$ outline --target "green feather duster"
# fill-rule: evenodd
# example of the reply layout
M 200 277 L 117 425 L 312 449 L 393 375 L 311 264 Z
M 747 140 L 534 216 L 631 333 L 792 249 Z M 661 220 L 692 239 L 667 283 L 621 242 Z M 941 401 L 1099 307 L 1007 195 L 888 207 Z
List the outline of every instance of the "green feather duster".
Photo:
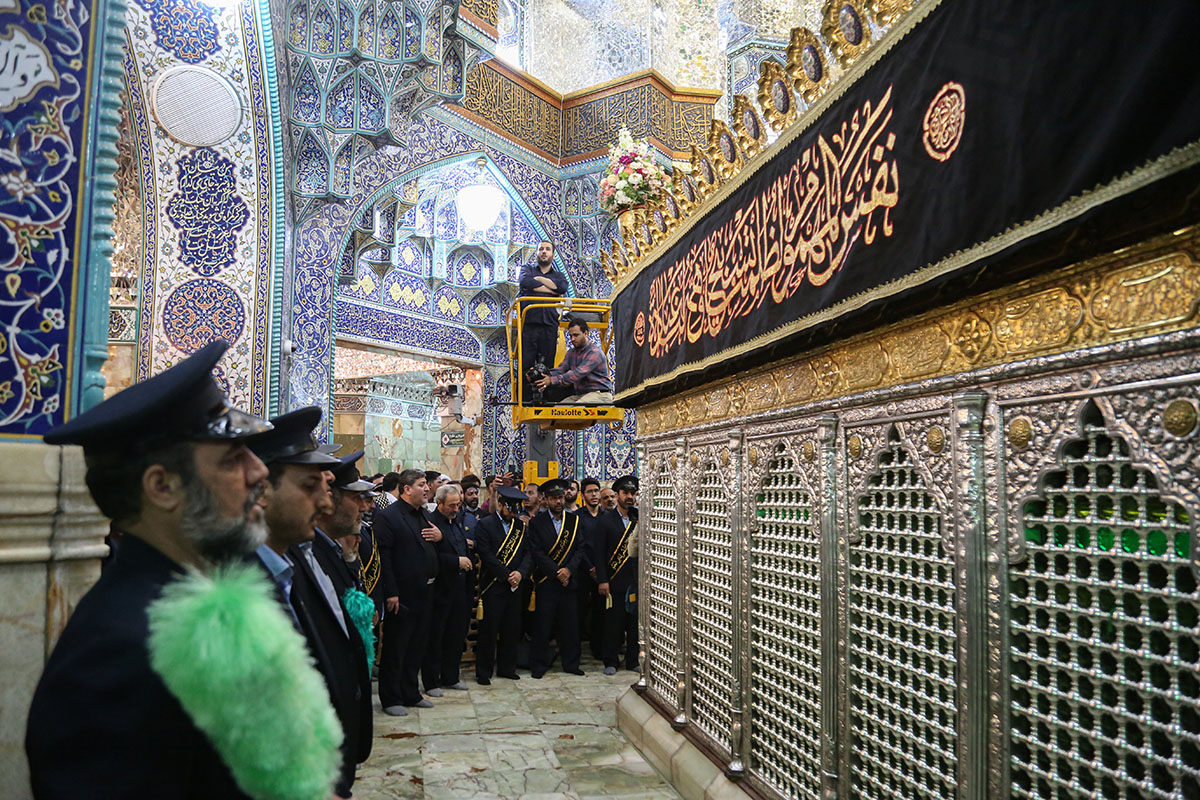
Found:
M 192 573 L 165 586 L 162 596 L 148 608 L 150 626 L 149 649 L 151 665 L 200 730 L 206 734 L 244 792 L 259 800 L 328 800 L 339 769 L 342 732 L 325 685 L 308 654 L 303 638 L 298 634 L 272 594 L 268 581 L 253 565 L 237 564 L 217 569 L 211 576 Z
M 375 610 L 375 605 L 371 598 L 363 592 L 353 587 L 348 587 L 344 593 L 342 600 L 345 607 L 364 644 L 368 671 L 374 659 L 374 639 L 372 623 Z

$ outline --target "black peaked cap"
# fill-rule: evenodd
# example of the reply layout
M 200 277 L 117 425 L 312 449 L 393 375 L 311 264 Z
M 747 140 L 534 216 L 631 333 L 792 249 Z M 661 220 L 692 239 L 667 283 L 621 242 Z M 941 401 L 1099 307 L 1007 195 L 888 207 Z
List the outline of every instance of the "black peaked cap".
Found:
M 76 444 L 92 452 L 145 450 L 182 441 L 212 441 L 241 439 L 271 429 L 270 423 L 254 415 L 231 406 L 224 392 L 213 377 L 212 370 L 229 346 L 226 342 L 218 340 L 210 343 L 186 359 L 156 375 L 135 384 L 45 434 L 44 442 L 54 445 Z
M 341 462 L 338 458 L 321 451 L 313 431 L 322 419 L 321 409 L 316 406 L 307 406 L 278 416 L 271 420 L 274 429 L 253 436 L 246 443 L 264 463 L 317 465 L 327 469 Z

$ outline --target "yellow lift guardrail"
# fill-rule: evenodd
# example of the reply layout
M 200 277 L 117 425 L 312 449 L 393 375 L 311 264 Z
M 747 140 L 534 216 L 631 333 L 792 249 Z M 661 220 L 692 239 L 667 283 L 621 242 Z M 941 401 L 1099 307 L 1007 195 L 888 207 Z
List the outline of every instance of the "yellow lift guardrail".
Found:
M 536 309 L 550 308 L 580 315 L 587 320 L 590 329 L 599 332 L 601 351 L 607 354 L 611 335 L 610 327 L 611 303 L 609 299 L 534 296 L 523 296 L 514 298 L 504 315 L 510 368 L 511 395 L 515 402 L 512 408 L 512 417 L 514 428 L 526 423 L 536 423 L 543 428 L 578 430 L 600 423 L 620 424 L 624 419 L 624 409 L 609 405 L 543 404 L 545 405 L 525 405 L 523 350 L 522 338 L 526 313 Z M 565 341 L 561 333 L 567 327 L 564 319 L 559 325 L 560 330 L 554 366 L 560 363 L 565 352 Z

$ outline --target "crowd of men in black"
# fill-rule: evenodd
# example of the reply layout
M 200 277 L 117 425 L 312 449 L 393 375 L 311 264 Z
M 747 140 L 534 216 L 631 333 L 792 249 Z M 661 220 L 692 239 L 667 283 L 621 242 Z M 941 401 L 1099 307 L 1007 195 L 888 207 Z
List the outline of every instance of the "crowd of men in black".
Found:
M 322 417 L 318 407 L 302 408 L 267 422 L 231 407 L 211 373 L 225 346 L 218 342 L 172 368 L 119 394 L 46 436 L 47 443 L 83 445 L 89 490 L 111 523 L 113 554 L 96 586 L 82 598 L 52 653 L 32 702 L 26 742 L 34 794 L 41 799 L 91 796 L 100 785 L 108 797 L 247 797 L 244 775 L 287 766 L 254 764 L 241 772 L 231 764 L 256 755 L 224 751 L 193 709 L 171 694 L 153 654 L 151 607 L 177 582 L 233 562 L 253 565 L 293 627 L 303 638 L 342 729 L 340 773 L 330 791 L 333 797 L 352 798 L 356 767 L 368 758 L 372 739 L 371 670 L 377 668 L 380 705 L 390 715 L 404 715 L 449 691 L 467 690 L 459 674 L 472 616 L 478 620 L 474 680 L 485 686 L 496 676 L 516 681 L 525 641 L 531 678 L 541 678 L 553 664 L 552 638 L 564 672 L 580 675 L 581 629 L 609 675 L 617 671 L 623 651 L 626 669 L 637 669 L 636 582 L 637 477 L 622 477 L 607 491 L 596 481 L 551 480 L 517 489 L 511 475 L 459 481 L 413 469 L 364 480 L 356 467 L 361 451 L 338 458 L 336 446 L 319 446 L 314 432 Z M 270 680 L 248 668 L 247 681 Z M 233 693 L 210 702 L 238 704 Z
M 458 482 L 435 472 L 407 471 L 381 476 L 376 509 L 364 529 L 359 559 L 365 586 L 381 608 L 383 619 L 378 688 L 382 707 L 389 714 L 404 716 L 410 706 L 427 707 L 446 690 L 466 690 L 459 671 L 472 615 L 478 620 L 475 680 L 485 686 L 496 676 L 516 680 L 518 662 L 527 664 L 533 678 L 541 678 L 554 660 L 548 644 L 553 636 L 564 671 L 580 675 L 581 630 L 608 674 L 615 674 L 623 650 L 627 669 L 637 669 L 636 594 L 636 535 L 638 484 L 636 476 L 619 477 L 610 491 L 611 509 L 602 509 L 600 481 L 555 479 L 517 489 L 511 474 L 488 477 L 485 491 L 478 477 L 468 475 Z M 524 660 L 518 655 L 525 641 L 529 646 Z

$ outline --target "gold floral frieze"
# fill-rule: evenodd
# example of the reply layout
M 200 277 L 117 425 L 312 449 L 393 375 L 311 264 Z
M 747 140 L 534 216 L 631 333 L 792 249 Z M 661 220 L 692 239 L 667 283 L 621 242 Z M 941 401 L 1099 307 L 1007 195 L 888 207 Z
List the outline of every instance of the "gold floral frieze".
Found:
M 1196 325 L 1200 302 L 1200 228 L 1192 228 L 1152 240 L 1130 249 L 1059 270 L 1055 273 L 963 301 L 956 306 L 893 325 L 767 368 L 751 371 L 639 409 L 639 435 L 644 436 L 896 385 L 915 380 L 924 380 L 1041 355 L 1116 342 L 1152 333 L 1180 330 Z M 1186 411 L 1176 408 L 1171 415 L 1174 429 L 1183 430 Z

